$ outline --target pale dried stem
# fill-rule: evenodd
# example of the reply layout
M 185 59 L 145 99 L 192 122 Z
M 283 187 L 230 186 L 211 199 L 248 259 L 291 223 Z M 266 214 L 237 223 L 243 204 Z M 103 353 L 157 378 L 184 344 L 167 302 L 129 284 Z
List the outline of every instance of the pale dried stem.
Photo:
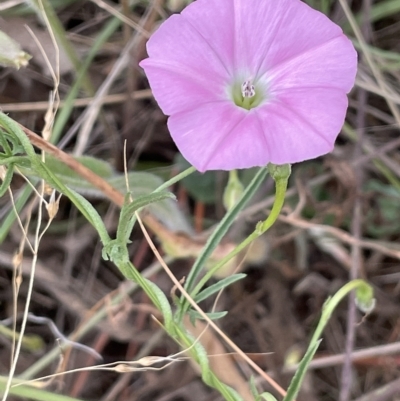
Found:
M 197 304 L 190 296 L 166 264 L 155 246 L 142 222 L 137 212 L 136 216 L 144 235 L 157 259 L 160 263 L 171 280 L 194 309 L 199 313 L 209 326 L 213 328 L 229 346 L 250 366 L 281 395 L 285 397 L 286 393 L 285 390 L 281 387 L 254 362 L 218 327 Z
M 353 401 L 391 401 L 396 399 L 396 395 L 400 394 L 400 378 L 392 381 L 391 382 L 380 387 L 371 392 L 364 395 Z
M 1 104 L 0 109 L 4 112 L 22 112 L 45 111 L 48 109 L 48 101 L 37 101 L 39 102 L 13 103 L 7 103 Z M 109 105 L 122 103 L 131 98 L 135 100 L 148 99 L 152 97 L 152 93 L 150 89 L 146 89 L 144 90 L 138 90 L 132 93 L 130 96 L 126 94 L 112 94 L 103 96 L 102 101 L 102 105 Z M 73 106 L 77 108 L 80 107 L 85 107 L 92 103 L 95 97 L 89 97 L 85 98 L 75 99 L 73 102 Z M 60 100 L 59 109 L 63 108 L 65 105 L 65 101 Z
M 400 114 L 398 109 L 396 105 L 391 98 L 391 93 L 379 68 L 375 63 L 369 51 L 360 29 L 358 26 L 346 0 L 339 0 L 339 1 L 352 28 L 356 37 L 360 44 L 362 51 L 363 55 L 369 66 L 386 101 L 398 125 L 400 125 Z
M 103 99 L 110 89 L 115 80 L 128 65 L 130 61 L 130 56 L 131 50 L 137 46 L 142 37 L 142 32 L 136 31 L 132 38 L 123 49 L 119 58 L 114 65 L 106 79 L 97 91 L 95 96 L 92 102 L 85 111 L 83 116 L 83 124 L 81 127 L 73 153 L 76 155 L 81 155 L 86 147 L 95 121 L 103 104 Z M 152 2 L 147 11 L 140 21 L 140 26 L 146 30 L 147 26 L 152 25 L 153 18 L 155 18 L 154 3 Z
M 352 362 L 361 362 L 372 358 L 383 357 L 393 355 L 400 353 L 400 341 L 395 343 L 387 344 L 360 350 L 354 350 L 350 356 Z M 315 358 L 309 365 L 309 369 L 313 370 L 317 369 L 328 368 L 334 366 L 340 365 L 344 363 L 346 357 L 345 353 L 341 354 Z M 293 373 L 298 369 L 298 365 L 293 365 L 284 368 L 284 372 Z
M 120 20 L 133 29 L 141 34 L 143 37 L 148 38 L 150 37 L 150 32 L 144 28 L 142 24 L 138 23 L 127 17 L 117 9 L 113 7 L 104 1 L 102 0 L 91 0 L 92 2 L 98 6 L 98 7 L 103 9 Z
M 395 258 L 400 260 L 400 250 L 391 249 L 379 243 L 367 240 L 363 240 L 355 238 L 350 234 L 345 231 L 335 227 L 331 226 L 318 224 L 306 221 L 295 216 L 289 215 L 288 216 L 280 215 L 278 219 L 293 226 L 305 229 L 319 229 L 323 232 L 331 235 L 345 243 L 352 246 L 356 245 L 364 249 L 368 249 L 377 251 L 381 253 Z

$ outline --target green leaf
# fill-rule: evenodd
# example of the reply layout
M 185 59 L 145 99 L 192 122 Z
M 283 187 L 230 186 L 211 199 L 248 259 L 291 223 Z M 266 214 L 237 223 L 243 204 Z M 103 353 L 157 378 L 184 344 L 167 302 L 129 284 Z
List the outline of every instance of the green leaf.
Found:
M 227 277 L 223 279 L 203 290 L 197 294 L 194 298 L 197 304 L 198 303 L 206 299 L 212 295 L 216 293 L 237 281 L 243 279 L 247 275 L 242 273 L 238 273 Z
M 227 232 L 229 228 L 233 223 L 239 213 L 256 191 L 267 176 L 267 168 L 260 168 L 258 172 L 244 191 L 243 195 L 236 205 L 230 210 L 226 214 L 218 226 L 209 238 L 199 257 L 196 260 L 189 274 L 185 284 L 185 288 L 189 293 L 193 288 L 196 281 L 202 270 L 205 263 Z
M 8 234 L 16 218 L 15 212 L 20 213 L 30 196 L 32 191 L 29 186 L 24 186 L 18 193 L 16 197 L 14 194 L 15 200 L 15 210 L 13 206 L 8 209 L 10 209 L 6 217 L 2 219 L 0 226 L 0 245 L 4 241 Z
M 166 199 L 176 199 L 174 194 L 164 191 L 162 192 L 154 192 L 150 194 L 141 196 L 129 203 L 130 194 L 126 195 L 124 204 L 121 211 L 119 221 L 117 232 L 117 239 L 120 243 L 124 244 L 128 243 L 131 232 L 136 218 L 134 213 L 144 207 L 149 206 L 150 204 L 162 201 Z
M 90 158 L 78 158 L 78 161 L 83 162 L 84 165 L 103 178 L 116 189 L 123 193 L 128 192 L 126 188 L 127 184 L 134 200 L 138 199 L 139 197 L 146 196 L 155 191 L 163 185 L 163 181 L 156 175 L 146 172 L 129 172 L 125 178 L 125 175 L 116 173 L 109 164 L 103 161 L 99 163 L 98 159 Z M 159 201 L 148 206 L 149 212 L 155 216 L 164 226 L 173 231 L 181 231 L 190 234 L 192 230 L 182 212 L 178 207 L 175 201 L 167 198 Z M 104 194 L 95 187 L 72 172 L 72 176 L 69 171 L 68 176 L 63 174 L 65 183 L 78 192 L 86 196 L 101 198 L 105 198 Z M 59 164 L 64 165 L 58 161 Z
M 217 320 L 222 318 L 226 316 L 229 313 L 226 311 L 223 311 L 219 312 L 213 312 L 205 313 L 207 317 L 211 320 Z M 190 317 L 192 323 L 197 319 L 201 320 L 205 320 L 203 316 L 198 312 L 194 310 L 190 310 L 188 313 Z
M 9 165 L 8 168 L 4 168 L 6 167 L 0 165 L 0 183 L 1 181 L 0 188 L 0 197 L 2 197 L 8 189 L 11 183 L 12 177 L 13 177 L 14 167 L 13 165 Z
M 314 345 L 308 349 L 301 362 L 300 363 L 298 368 L 290 384 L 286 395 L 282 401 L 293 401 L 296 397 L 299 391 L 304 378 L 307 371 L 308 366 L 315 354 L 322 340 L 321 338 L 320 340 L 316 341 Z
M 255 379 L 253 375 L 251 375 L 250 378 L 249 384 L 250 386 L 250 390 L 255 400 L 257 401 L 259 400 L 259 396 L 255 381 Z
M 113 261 L 118 266 L 123 263 L 127 263 L 129 260 L 129 255 L 127 245 L 130 241 L 128 241 L 136 219 L 135 212 L 155 202 L 158 202 L 170 198 L 175 199 L 175 197 L 172 193 L 164 191 L 165 192 L 156 192 L 142 196 L 130 203 L 130 196 L 128 193 L 125 197 L 125 201 L 120 213 L 119 222 L 115 240 L 108 241 L 104 246 L 102 254 L 104 259 Z
M 151 290 L 152 290 L 154 298 L 158 301 L 155 304 L 162 314 L 164 319 L 164 324 L 168 333 L 172 336 L 174 331 L 173 327 L 174 325 L 173 321 L 173 317 L 171 307 L 169 302 L 165 295 L 158 286 L 149 280 L 144 279 Z
M 272 394 L 265 392 L 261 394 L 257 397 L 257 401 L 262 399 L 268 401 L 277 401 L 277 400 Z
M 109 163 L 90 156 L 76 157 L 76 160 L 107 181 L 109 184 L 122 193 L 126 193 L 127 182 L 134 200 L 142 196 L 146 196 L 155 191 L 164 184 L 161 178 L 153 174 L 146 172 L 129 172 L 126 178 L 124 174 L 117 173 Z M 50 155 L 46 155 L 46 164 L 60 179 L 66 185 L 83 196 L 105 199 L 105 195 L 96 187 L 82 178 L 74 171 L 59 160 Z M 166 198 L 148 205 L 149 212 L 155 216 L 164 226 L 173 231 L 180 231 L 191 235 L 192 229 L 181 211 L 174 200 Z M 33 167 L 30 169 L 24 169 L 23 172 L 28 176 L 39 176 Z
M 75 186 L 79 187 L 79 185 L 83 185 L 81 176 L 73 170 L 58 159 L 51 155 L 46 155 L 45 163 L 54 173 L 62 178 L 67 185 Z M 114 174 L 114 170 L 109 163 L 91 156 L 82 156 L 78 157 L 74 157 L 77 161 L 98 175 L 105 179 L 111 178 Z M 91 183 L 87 186 L 90 187 Z

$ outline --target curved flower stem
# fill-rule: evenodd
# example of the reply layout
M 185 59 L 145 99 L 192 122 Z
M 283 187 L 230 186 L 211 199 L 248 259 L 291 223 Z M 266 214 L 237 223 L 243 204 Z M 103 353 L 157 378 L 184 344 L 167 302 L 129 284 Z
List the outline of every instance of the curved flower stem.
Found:
M 349 294 L 352 290 L 356 290 L 356 300 L 358 306 L 373 303 L 373 289 L 368 283 L 361 279 L 357 279 L 351 281 L 338 290 L 336 294 L 325 302 L 320 320 L 312 338 L 310 342 L 310 347 L 317 342 L 321 335 L 334 310 L 344 297 Z
M 337 293 L 326 301 L 323 307 L 321 317 L 314 333 L 312 337 L 306 353 L 299 365 L 295 374 L 290 384 L 283 401 L 292 401 L 298 393 L 308 367 L 321 341 L 320 337 L 334 310 L 344 297 L 349 294 L 352 290 L 356 290 L 356 301 L 358 308 L 367 313 L 372 310 L 375 303 L 373 295 L 373 289 L 366 281 L 359 279 L 351 281 L 338 290 Z
M 275 200 L 271 212 L 266 220 L 257 224 L 255 230 L 232 251 L 211 268 L 204 276 L 190 293 L 191 297 L 194 297 L 202 288 L 209 279 L 230 260 L 238 254 L 250 244 L 250 243 L 263 234 L 273 225 L 278 218 L 284 203 L 287 187 L 289 175 L 277 177 L 272 176 L 275 180 L 275 185 L 276 189 Z

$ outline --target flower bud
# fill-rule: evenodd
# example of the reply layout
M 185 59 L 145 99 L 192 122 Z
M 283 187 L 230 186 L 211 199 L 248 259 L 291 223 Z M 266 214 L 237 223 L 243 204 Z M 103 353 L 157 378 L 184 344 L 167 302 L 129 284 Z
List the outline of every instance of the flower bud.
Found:
M 356 296 L 355 301 L 357 306 L 359 310 L 366 314 L 367 314 L 371 313 L 374 308 L 376 304 L 376 300 L 374 297 L 373 289 L 369 284 L 365 283 L 365 285 L 359 286 L 356 291 Z
M 232 209 L 237 203 L 243 194 L 244 188 L 238 177 L 237 170 L 230 170 L 229 173 L 229 177 L 228 182 L 225 188 L 223 196 L 223 201 L 224 207 L 228 210 Z

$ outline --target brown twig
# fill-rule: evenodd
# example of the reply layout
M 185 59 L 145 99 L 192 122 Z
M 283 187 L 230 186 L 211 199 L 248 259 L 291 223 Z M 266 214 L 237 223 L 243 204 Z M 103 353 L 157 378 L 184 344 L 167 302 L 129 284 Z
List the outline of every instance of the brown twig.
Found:
M 387 356 L 400 353 L 400 342 L 395 343 L 387 344 L 369 348 L 368 349 L 354 350 L 350 357 L 353 363 L 356 362 L 360 362 L 363 360 L 375 357 L 380 357 Z M 310 364 L 308 368 L 312 370 L 317 369 L 326 368 L 343 364 L 346 356 L 345 354 L 339 354 L 337 355 L 333 355 L 315 358 Z M 293 373 L 298 369 L 298 365 L 292 365 L 285 368 L 283 372 Z
M 346 355 L 341 374 L 341 383 L 339 395 L 339 401 L 349 401 L 351 393 L 352 383 L 352 363 L 351 356 L 354 350 L 356 326 L 356 312 L 355 294 L 354 291 L 350 294 L 350 300 L 347 315 L 345 354 Z M 363 179 L 363 169 L 359 168 L 355 170 L 355 189 L 356 193 L 353 210 L 353 215 L 351 225 L 351 231 L 354 239 L 359 241 L 362 236 L 362 206 L 361 191 Z M 359 107 L 357 111 L 356 132 L 358 139 L 355 145 L 354 154 L 355 159 L 362 155 L 363 143 L 365 132 L 365 124 L 366 116 L 365 105 L 367 104 L 368 96 L 367 90 L 359 89 L 358 94 Z M 355 280 L 362 274 L 363 260 L 362 249 L 358 243 L 354 243 L 351 250 L 352 262 L 349 277 L 350 280 Z M 371 8 L 371 0 L 366 0 L 363 4 L 363 14 L 364 18 L 362 26 L 363 36 L 366 42 L 369 42 L 370 22 L 369 20 Z
M 2 112 L 24 112 L 41 111 L 45 112 L 49 106 L 49 101 L 39 101 L 37 102 L 29 102 L 7 103 L 1 104 L 0 108 Z M 130 94 L 130 96 L 124 93 L 118 94 L 113 94 L 105 95 L 102 99 L 103 105 L 108 105 L 122 103 L 126 101 L 130 97 L 135 100 L 146 99 L 151 98 L 152 94 L 151 89 L 146 89 L 144 90 L 138 90 Z M 94 97 L 89 97 L 85 98 L 80 98 L 73 101 L 73 107 L 85 107 L 89 105 L 93 101 Z M 59 109 L 63 108 L 66 104 L 65 100 L 61 100 L 58 106 L 58 110 Z
M 104 195 L 118 206 L 121 207 L 124 202 L 124 195 L 114 188 L 109 183 L 89 169 L 80 163 L 70 155 L 64 152 L 24 126 L 20 125 L 21 128 L 27 136 L 33 145 L 37 147 L 43 151 L 52 155 L 61 161 L 101 191 Z
M 394 400 L 394 396 L 400 394 L 400 378 L 399 378 L 373 391 L 358 398 L 353 401 L 387 401 Z

